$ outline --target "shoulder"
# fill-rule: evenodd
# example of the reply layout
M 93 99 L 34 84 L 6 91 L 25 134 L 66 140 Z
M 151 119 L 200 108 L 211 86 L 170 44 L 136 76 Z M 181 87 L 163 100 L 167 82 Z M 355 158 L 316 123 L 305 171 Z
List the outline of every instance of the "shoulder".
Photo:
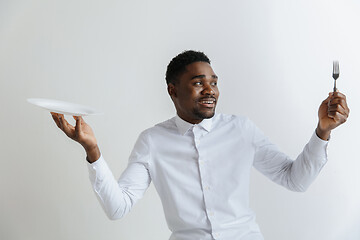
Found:
M 175 121 L 175 117 L 171 117 L 173 118 L 168 119 L 153 126 L 151 129 L 163 128 L 170 129 L 176 127 Z
M 149 128 L 148 128 L 141 132 L 140 136 L 143 137 L 149 138 L 151 136 L 164 133 L 164 132 L 168 132 L 175 131 L 177 130 L 175 122 L 175 117 L 169 119 L 159 123 Z

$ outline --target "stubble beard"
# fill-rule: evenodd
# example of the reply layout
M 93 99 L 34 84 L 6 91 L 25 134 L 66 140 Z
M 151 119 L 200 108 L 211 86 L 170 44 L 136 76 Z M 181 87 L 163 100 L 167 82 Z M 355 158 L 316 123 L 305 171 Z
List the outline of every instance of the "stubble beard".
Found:
M 215 107 L 214 107 L 211 112 L 203 112 L 201 111 L 197 108 L 196 107 L 193 111 L 193 114 L 199 119 L 204 120 L 202 119 L 207 119 L 212 118 L 215 114 Z

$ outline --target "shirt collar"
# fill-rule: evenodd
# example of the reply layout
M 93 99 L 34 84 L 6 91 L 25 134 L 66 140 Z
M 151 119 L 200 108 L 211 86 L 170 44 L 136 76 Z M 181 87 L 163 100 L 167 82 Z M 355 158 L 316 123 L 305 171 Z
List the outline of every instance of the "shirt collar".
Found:
M 214 118 L 204 119 L 198 124 L 193 124 L 183 120 L 177 114 L 175 117 L 175 122 L 177 127 L 180 134 L 183 135 L 190 129 L 194 126 L 197 125 L 201 127 L 208 132 L 210 132 L 212 127 L 212 119 Z

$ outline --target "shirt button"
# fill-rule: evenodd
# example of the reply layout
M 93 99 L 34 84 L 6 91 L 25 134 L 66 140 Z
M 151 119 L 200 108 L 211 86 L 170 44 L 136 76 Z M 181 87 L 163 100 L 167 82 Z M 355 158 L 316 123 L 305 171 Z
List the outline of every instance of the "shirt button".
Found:
M 209 186 L 205 186 L 204 189 L 206 190 L 210 190 L 210 187 Z
M 214 215 L 213 211 L 210 211 L 208 212 L 209 216 L 214 216 Z

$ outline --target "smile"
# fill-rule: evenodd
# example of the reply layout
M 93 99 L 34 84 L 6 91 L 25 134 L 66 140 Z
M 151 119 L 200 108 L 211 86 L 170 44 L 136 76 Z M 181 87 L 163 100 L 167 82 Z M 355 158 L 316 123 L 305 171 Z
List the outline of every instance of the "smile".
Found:
M 199 102 L 199 104 L 204 106 L 206 107 L 210 107 L 210 108 L 215 106 L 216 99 L 212 98 L 208 98 L 206 99 L 201 99 Z

